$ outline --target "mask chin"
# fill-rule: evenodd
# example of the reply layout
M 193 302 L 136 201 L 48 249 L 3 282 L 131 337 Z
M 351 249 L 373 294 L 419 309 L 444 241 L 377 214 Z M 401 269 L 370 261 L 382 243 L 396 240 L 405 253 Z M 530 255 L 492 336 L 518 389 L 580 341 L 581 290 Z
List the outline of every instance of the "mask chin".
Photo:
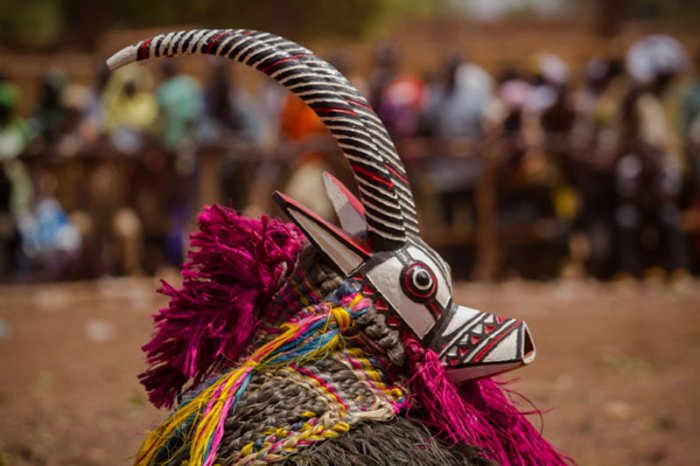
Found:
M 435 340 L 440 341 L 439 345 L 432 346 L 438 352 L 451 380 L 456 383 L 497 375 L 530 364 L 536 358 L 536 349 L 530 332 L 525 322 L 515 319 L 509 319 L 454 304 L 448 313 L 449 321 L 440 326 L 442 331 L 437 334 Z

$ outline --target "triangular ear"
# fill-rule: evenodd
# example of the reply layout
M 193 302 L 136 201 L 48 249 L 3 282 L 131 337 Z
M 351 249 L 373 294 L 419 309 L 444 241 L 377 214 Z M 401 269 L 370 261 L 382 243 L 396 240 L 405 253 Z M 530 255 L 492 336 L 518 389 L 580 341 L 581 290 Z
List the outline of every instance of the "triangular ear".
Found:
M 370 252 L 363 246 L 349 236 L 343 231 L 334 225 L 326 221 L 310 210 L 287 196 L 279 192 L 274 192 L 273 197 L 278 204 L 296 225 L 301 229 L 311 242 L 327 256 L 340 270 L 346 276 L 350 276 L 353 271 L 369 258 Z
M 327 172 L 323 172 L 323 180 L 326 191 L 340 222 L 341 226 L 346 232 L 355 237 L 359 237 L 366 234 L 367 230 L 367 223 L 364 214 L 364 209 L 360 201 L 335 177 Z

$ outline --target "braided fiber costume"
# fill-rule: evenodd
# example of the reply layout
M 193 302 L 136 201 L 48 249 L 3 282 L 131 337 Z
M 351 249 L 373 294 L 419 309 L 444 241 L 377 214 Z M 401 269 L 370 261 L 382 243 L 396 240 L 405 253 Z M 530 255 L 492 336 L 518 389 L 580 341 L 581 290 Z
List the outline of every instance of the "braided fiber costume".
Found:
M 294 225 L 266 218 L 256 220 L 239 216 L 232 210 L 215 206 L 206 208 L 199 218 L 200 231 L 194 234 L 180 290 L 164 283 L 161 291 L 172 299 L 155 317 L 157 332 L 144 348 L 150 368 L 139 376 L 155 406 L 175 407 L 169 417 L 148 435 L 136 457 L 136 465 L 225 465 L 277 463 L 319 465 L 373 464 L 486 465 L 564 465 L 564 460 L 513 405 L 491 376 L 531 363 L 536 353 L 526 323 L 457 305 L 453 301 L 449 266 L 420 237 L 414 202 L 403 165 L 385 129 L 360 93 L 336 70 L 308 50 L 281 37 L 253 30 L 186 30 L 157 36 L 119 51 L 107 63 L 113 68 L 135 61 L 185 54 L 210 54 L 231 58 L 264 72 L 296 94 L 314 110 L 335 137 L 353 171 L 361 198 L 356 198 L 330 174 L 323 180 L 342 227 L 334 226 L 279 192 L 274 196 Z

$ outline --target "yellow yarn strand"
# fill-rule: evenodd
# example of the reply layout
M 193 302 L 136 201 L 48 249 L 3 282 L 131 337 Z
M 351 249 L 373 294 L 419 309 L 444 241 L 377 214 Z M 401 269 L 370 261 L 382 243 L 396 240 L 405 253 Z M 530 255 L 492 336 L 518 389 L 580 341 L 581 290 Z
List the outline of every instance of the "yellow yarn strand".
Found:
M 191 458 L 196 458 L 199 451 L 205 452 L 206 446 L 203 451 L 196 441 L 201 438 L 209 438 L 204 436 L 215 428 L 216 424 L 211 422 L 211 413 L 220 412 L 222 401 L 220 397 L 216 402 L 211 411 L 203 418 L 199 419 L 201 412 L 205 410 L 210 400 L 220 386 L 225 385 L 220 394 L 227 393 L 226 389 L 231 387 L 253 364 L 251 360 L 242 366 L 230 372 L 226 377 L 222 377 L 186 404 L 178 409 L 160 426 L 149 434 L 142 446 L 137 457 L 136 466 L 148 466 L 152 465 L 156 455 L 162 449 L 172 436 L 190 417 L 195 416 L 191 426 L 198 426 L 195 428 L 191 427 L 187 435 L 191 435 L 193 431 L 198 432 L 197 437 L 191 448 Z M 174 457 L 180 450 L 172 453 Z

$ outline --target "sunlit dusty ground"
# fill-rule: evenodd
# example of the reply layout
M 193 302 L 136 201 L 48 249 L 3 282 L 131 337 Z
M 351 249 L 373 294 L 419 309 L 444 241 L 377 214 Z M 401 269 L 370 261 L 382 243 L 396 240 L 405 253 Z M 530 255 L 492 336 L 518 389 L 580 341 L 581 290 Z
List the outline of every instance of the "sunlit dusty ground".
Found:
M 534 332 L 539 354 L 535 364 L 519 372 L 518 390 L 544 410 L 544 432 L 553 442 L 583 465 L 700 465 L 700 285 L 695 282 L 672 288 L 651 284 L 604 285 L 582 282 L 543 284 L 512 282 L 501 285 L 464 284 L 458 287 L 455 300 L 466 305 L 525 318 Z M 139 347 L 147 340 L 151 330 L 149 315 L 165 301 L 153 292 L 158 283 L 148 279 L 114 279 L 92 283 L 34 286 L 0 287 L 0 465 L 118 465 L 130 462 L 145 430 L 166 415 L 150 408 L 135 375 L 144 367 Z

